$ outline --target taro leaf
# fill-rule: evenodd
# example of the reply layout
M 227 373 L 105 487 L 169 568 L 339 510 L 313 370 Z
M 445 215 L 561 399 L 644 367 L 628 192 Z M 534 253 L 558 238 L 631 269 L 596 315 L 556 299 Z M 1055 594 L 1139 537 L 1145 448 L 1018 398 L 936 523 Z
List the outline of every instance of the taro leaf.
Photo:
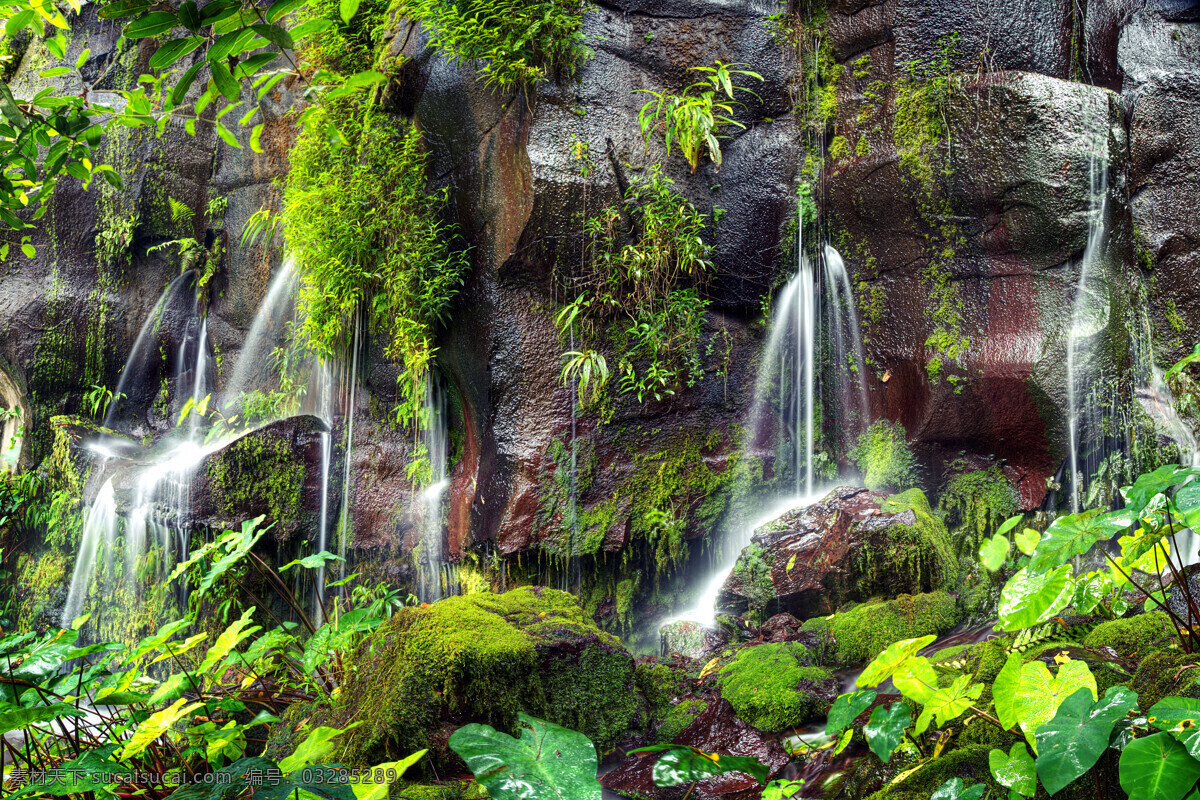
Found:
M 1052 571 L 1039 574 L 1023 569 L 1018 571 L 1006 584 L 1002 590 L 998 610 L 1001 630 L 1014 631 L 1032 627 L 1048 620 L 1068 605 L 1072 598 L 1074 586 L 1070 576 L 1072 569 L 1071 564 L 1063 564 Z
M 300 559 L 294 560 L 285 565 L 277 570 L 281 573 L 285 572 L 295 566 L 311 569 L 318 568 L 327 562 L 341 561 L 345 561 L 345 559 L 328 551 L 323 551 Z M 273 59 L 277 54 L 267 54 Z
M 428 751 L 423 749 L 397 761 L 377 765 L 363 774 L 351 779 L 357 800 L 388 800 L 391 783 L 403 777 L 407 770 L 421 760 Z M 384 781 L 376 778 L 381 775 L 385 776 Z
M 6 704 L 8 707 L 0 709 L 0 731 L 8 732 L 23 729 L 33 724 L 48 722 L 55 719 L 71 716 L 78 717 L 83 715 L 74 707 L 63 703 L 58 703 L 50 705 L 28 708 Z
M 898 691 L 907 698 L 922 704 L 926 703 L 937 690 L 938 686 L 938 676 L 930 662 L 925 657 L 914 657 L 898 667 L 892 676 L 893 683 Z
M 1013 540 L 1018 550 L 1025 555 L 1030 556 L 1034 553 L 1041 538 L 1041 533 L 1033 529 L 1025 528 L 1024 530 L 1014 535 Z
M 1027 569 L 1032 573 L 1042 573 L 1065 565 L 1073 556 L 1087 552 L 1098 542 L 1109 538 L 1121 528 L 1111 522 L 1102 510 L 1092 510 L 1058 517 L 1049 527 L 1039 541 Z
M 322 759 L 333 746 L 332 739 L 347 732 L 362 722 L 349 725 L 345 729 L 323 726 L 314 729 L 296 749 L 293 753 L 280 762 L 279 767 L 285 773 L 291 773 Z
M 1190 477 L 1200 476 L 1200 469 L 1170 465 L 1165 465 L 1149 473 L 1140 475 L 1133 485 L 1121 489 L 1126 501 L 1127 513 L 1133 518 L 1139 518 L 1143 511 L 1157 495 L 1164 494 L 1174 486 L 1184 482 Z
M 517 800 L 534 797 L 550 800 L 602 800 L 601 787 L 596 778 L 597 759 L 594 747 L 584 734 L 519 713 L 521 736 L 519 740 L 483 724 L 469 724 L 461 727 L 449 738 L 449 745 L 465 762 L 493 800 Z
M 751 775 L 760 783 L 764 783 L 769 776 L 770 768 L 753 758 L 708 753 L 699 749 L 684 745 L 660 744 L 629 750 L 628 754 L 661 753 L 653 768 L 652 776 L 657 786 L 666 787 L 688 783 L 732 772 L 743 772 Z
M 1109 593 L 1113 585 L 1108 573 L 1096 571 L 1088 574 L 1085 578 L 1077 581 L 1071 604 L 1078 613 L 1087 614 L 1093 611 Z
M 40 790 L 49 795 L 59 797 L 96 791 L 101 785 L 98 778 L 92 777 L 104 774 L 111 775 L 124 771 L 122 765 L 112 760 L 112 755 L 121 747 L 120 743 L 113 743 L 81 754 L 76 758 L 63 764 L 57 769 L 47 773 L 40 784 Z
M 1010 653 L 1004 666 L 994 679 L 993 686 L 993 699 L 998 718 L 1005 728 L 1011 728 L 1018 723 L 1017 692 L 1019 688 L 1023 662 L 1021 653 Z
M 1037 789 L 1037 774 L 1034 761 L 1023 741 L 1013 744 L 1008 754 L 999 749 L 992 749 L 989 754 L 989 766 L 993 777 L 997 782 L 1023 797 L 1033 797 Z
M 997 530 L 996 535 L 1003 536 L 1005 535 L 1023 521 L 1024 515 L 1018 514 L 1007 519 L 1001 524 Z
M 874 687 L 891 676 L 898 668 L 935 640 L 937 636 L 930 635 L 918 638 L 902 640 L 889 646 L 864 669 L 857 681 L 857 685 L 870 688 Z
M 1004 535 L 999 534 L 989 539 L 984 539 L 979 550 L 979 558 L 984 567 L 992 572 L 998 571 L 1004 564 L 1007 559 L 1010 548 L 1010 543 Z
M 798 797 L 799 793 L 804 787 L 804 781 L 800 780 L 789 780 L 781 779 L 772 782 L 763 789 L 761 800 L 787 800 L 790 798 Z
M 346 770 L 339 764 L 320 764 L 304 767 L 277 784 L 267 784 L 255 789 L 254 800 L 293 800 L 297 797 L 305 797 L 310 794 L 325 800 L 357 800 L 353 789 L 346 781 Z
M 1048 793 L 1052 796 L 1092 768 L 1108 747 L 1111 731 L 1116 722 L 1137 707 L 1137 695 L 1123 687 L 1111 687 L 1100 700 L 1093 705 L 1091 690 L 1085 687 L 1077 690 L 1061 703 L 1053 718 L 1040 726 L 1036 733 L 1038 754 L 1037 773 Z
M 1192 788 L 1200 774 L 1200 763 L 1188 755 L 1184 746 L 1167 733 L 1158 733 L 1131 741 L 1122 752 L 1119 764 L 1120 784 L 1131 800 L 1181 800 Z
M 169 795 L 168 800 L 221 800 L 226 796 L 235 797 L 241 792 L 237 791 L 247 786 L 247 773 L 254 771 L 260 775 L 264 772 L 278 769 L 276 763 L 268 759 L 260 757 L 244 757 L 217 771 L 213 774 L 219 777 L 211 782 L 184 785 Z M 255 797 L 259 797 L 265 787 L 258 787 L 255 792 Z
M 888 763 L 894 751 L 902 741 L 904 732 L 911 720 L 911 713 L 908 705 L 902 702 L 895 702 L 890 707 L 876 706 L 868 722 L 864 728 L 864 732 L 871 750 L 883 763 Z
M 986 784 L 974 784 L 965 788 L 962 779 L 956 777 L 948 780 L 935 790 L 930 800 L 979 800 L 987 789 Z
M 1093 698 L 1097 696 L 1095 679 L 1084 661 L 1070 660 L 1060 666 L 1057 675 L 1052 676 L 1044 662 L 1034 661 L 1023 665 L 1015 699 L 1017 715 L 1028 740 L 1036 746 L 1035 734 L 1040 727 L 1054 717 L 1061 703 L 1081 688 L 1088 688 Z
M 836 699 L 828 714 L 825 732 L 829 737 L 837 734 L 848 726 L 867 708 L 874 702 L 877 696 L 877 692 L 869 691 L 858 691 L 841 695 Z
M 981 683 L 971 683 L 971 675 L 959 675 L 949 687 L 940 688 L 930 696 L 916 722 L 915 733 L 920 734 L 927 730 L 930 723 L 936 719 L 938 725 L 944 725 L 967 711 L 980 696 L 985 686 Z
M 170 706 L 157 712 L 139 724 L 133 736 L 125 742 L 118 759 L 125 760 L 141 753 L 157 738 L 173 728 L 178 722 L 203 704 L 198 702 L 185 705 L 185 699 L 180 698 Z
M 1184 745 L 1190 755 L 1194 758 L 1200 757 L 1200 700 L 1178 697 L 1167 697 L 1155 704 L 1148 712 L 1148 722 L 1155 727 L 1170 733 Z

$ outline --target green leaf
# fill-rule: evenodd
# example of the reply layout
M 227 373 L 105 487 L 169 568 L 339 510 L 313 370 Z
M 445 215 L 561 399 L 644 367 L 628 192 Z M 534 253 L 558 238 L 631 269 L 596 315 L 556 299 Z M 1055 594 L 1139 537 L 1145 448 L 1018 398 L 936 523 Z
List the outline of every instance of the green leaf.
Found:
M 894 751 L 903 739 L 904 731 L 911 721 L 911 713 L 907 704 L 899 701 L 888 707 L 878 706 L 874 709 L 868 722 L 864 728 L 864 732 L 871 750 L 882 762 L 888 763 Z
M 1180 743 L 1167 733 L 1157 733 L 1150 736 L 1136 739 L 1129 743 L 1122 752 L 1119 764 L 1119 783 L 1131 800 L 1182 800 L 1193 787 L 1200 775 L 1200 763 L 1191 757 Z
M 187 0 L 179 6 L 179 17 L 184 26 L 193 33 L 198 32 L 201 26 L 201 21 L 199 11 L 195 0 Z
M 283 50 L 291 49 L 295 46 L 292 37 L 288 31 L 281 27 L 275 25 L 257 24 L 250 26 L 251 29 L 268 41 L 278 46 Z
M 877 692 L 869 691 L 858 691 L 841 695 L 836 699 L 828 714 L 825 732 L 828 736 L 836 735 L 850 724 L 876 700 Z
M 1120 686 L 1109 689 L 1093 707 L 1092 691 L 1085 687 L 1077 690 L 1061 703 L 1054 717 L 1040 726 L 1036 732 L 1038 756 L 1036 765 L 1037 773 L 1049 794 L 1053 795 L 1092 768 L 1108 747 L 1111 732 L 1116 722 L 1138 707 L 1136 694 Z
M 333 746 L 332 740 L 363 723 L 361 721 L 350 725 L 345 729 L 322 726 L 311 731 L 304 741 L 296 748 L 294 752 L 279 763 L 279 768 L 285 773 L 290 773 L 316 763 L 322 759 Z
M 360 4 L 360 0 L 340 0 L 340 14 L 345 24 L 348 25 L 357 12 Z
M 919 651 L 930 644 L 937 638 L 933 634 L 923 637 L 903 640 L 892 644 L 873 660 L 862 673 L 857 680 L 857 685 L 868 688 L 872 688 L 888 678 Z
M 201 60 L 188 68 L 181 78 L 179 82 L 173 89 L 171 95 L 171 100 L 173 105 L 177 106 L 181 104 L 185 98 L 199 71 L 205 63 Z
M 652 777 L 656 785 L 662 787 L 676 786 L 733 772 L 743 772 L 751 775 L 762 784 L 767 778 L 770 769 L 753 758 L 706 753 L 696 748 L 672 745 L 658 757 L 652 770 Z
M 1036 745 L 1035 734 L 1042 725 L 1053 718 L 1062 702 L 1081 688 L 1087 688 L 1093 698 L 1097 697 L 1097 687 L 1095 679 L 1085 661 L 1071 660 L 1059 666 L 1057 674 L 1052 676 L 1045 664 L 1040 661 L 1033 661 L 1023 665 L 1015 699 L 1016 712 L 1021 726 L 1031 744 Z
M 21 244 L 21 251 L 27 258 L 32 259 L 36 257 L 36 250 L 34 246 L 25 242 L 24 244 Z
M 205 42 L 204 38 L 199 36 L 192 36 L 184 38 L 173 40 L 157 50 L 150 59 L 149 63 L 150 69 L 159 70 L 170 67 L 186 55 L 192 52 Z
M 278 784 L 266 784 L 256 789 L 254 793 L 255 800 L 295 800 L 298 796 L 309 799 L 314 796 L 323 800 L 356 800 L 355 792 L 343 776 L 346 771 L 340 764 L 319 764 L 306 767 L 297 774 L 293 774 Z
M 985 686 L 981 683 L 971 683 L 972 675 L 959 675 L 949 687 L 939 688 L 930 696 L 917 720 L 914 730 L 919 735 L 926 730 L 931 722 L 936 721 L 939 726 L 943 726 L 967 711 L 981 695 Z
M 15 36 L 32 22 L 35 12 L 31 10 L 26 10 L 18 13 L 8 19 L 5 24 L 5 36 L 10 38 Z
M 1030 557 L 1035 551 L 1041 537 L 1041 533 L 1031 528 L 1026 528 L 1014 535 L 1014 543 L 1020 552 Z
M 352 75 L 346 79 L 343 85 L 347 88 L 356 88 L 364 86 L 375 85 L 387 82 L 388 77 L 382 73 L 371 71 L 363 71 Z
M 198 670 L 201 676 L 209 675 L 237 645 L 259 630 L 259 626 L 252 626 L 252 617 L 255 607 L 251 607 L 237 620 L 232 623 L 217 639 L 206 655 Z
M 1001 524 L 997 530 L 996 535 L 1003 536 L 1012 530 L 1024 520 L 1024 514 L 1018 514 L 1007 519 Z
M 198 702 L 185 705 L 186 700 L 182 698 L 175 701 L 171 706 L 156 713 L 140 724 L 134 734 L 124 745 L 117 757 L 121 760 L 125 760 L 141 753 L 156 739 L 168 731 L 185 716 L 204 704 Z
M 1200 469 L 1175 465 L 1166 465 L 1151 472 L 1140 475 L 1132 486 L 1123 488 L 1126 504 L 1125 512 L 1135 519 L 1140 517 L 1145 509 L 1157 495 L 1166 493 L 1175 486 L 1193 477 L 1200 476 Z
M 1006 729 L 1011 728 L 1018 723 L 1017 698 L 1023 663 L 1021 653 L 1014 652 L 1009 654 L 1005 664 L 993 682 L 993 700 L 998 719 Z
M 1200 700 L 1178 697 L 1168 697 L 1162 699 L 1149 710 L 1147 717 L 1149 723 L 1155 727 L 1170 733 L 1183 744 L 1192 758 L 1200 758 Z
M 39 72 L 39 77 L 44 78 L 49 78 L 58 77 L 72 73 L 71 67 L 63 67 L 58 67 L 49 69 Z
M 927 703 L 937 689 L 939 684 L 938 676 L 929 660 L 923 657 L 913 657 L 896 669 L 892 675 L 892 681 L 898 691 L 905 697 L 921 704 Z
M 98 17 L 102 19 L 115 19 L 131 17 L 142 14 L 154 4 L 149 0 L 119 0 L 104 6 L 98 11 Z
M 40 706 L 28 708 L 13 704 L 6 704 L 10 707 L 0 710 L 0 729 L 7 732 L 23 729 L 32 724 L 41 723 L 64 717 L 77 717 L 83 715 L 72 706 L 62 703 L 57 703 L 47 706 Z
M 401 778 L 406 773 L 407 769 L 419 762 L 426 754 L 428 750 L 420 750 L 407 757 L 396 761 L 377 765 L 361 776 L 351 779 L 352 787 L 356 800 L 388 800 L 390 784 L 387 780 L 374 782 L 375 775 L 391 773 L 394 777 L 393 781 Z
M 283 17 L 291 13 L 297 9 L 307 4 L 310 0 L 275 0 L 268 8 L 264 15 L 265 18 L 268 23 L 274 23 Z
M 1005 536 L 999 534 L 989 539 L 984 539 L 980 546 L 979 553 L 980 560 L 984 567 L 992 572 L 998 571 L 1007 560 L 1010 544 Z
M 781 779 L 773 781 L 763 788 L 761 800 L 788 800 L 792 798 L 798 797 L 799 793 L 804 787 L 804 781 L 800 780 L 791 780 Z
M 240 87 L 223 62 L 210 60 L 209 65 L 213 80 L 219 92 L 230 101 L 235 103 L 240 100 Z
M 1111 524 L 1103 510 L 1098 509 L 1058 517 L 1048 528 L 1038 543 L 1027 568 L 1032 573 L 1042 573 L 1065 565 L 1073 556 L 1088 552 L 1097 542 L 1109 539 L 1119 528 Z
M 480 723 L 461 726 L 449 739 L 449 746 L 463 759 L 493 800 L 519 800 L 536 797 L 540 800 L 602 800 L 601 788 L 596 778 L 597 762 L 595 748 L 584 734 L 519 713 L 521 736 L 519 740 Z
M 1013 744 L 1008 754 L 999 749 L 992 749 L 989 754 L 989 767 L 993 777 L 997 782 L 1024 797 L 1033 797 L 1037 789 L 1037 774 L 1034 761 L 1024 743 L 1018 742 Z
M 9 123 L 19 130 L 23 130 L 28 123 L 28 119 L 17 103 L 6 82 L 0 81 L 0 112 Z
M 123 31 L 123 36 L 131 39 L 157 36 L 170 31 L 181 24 L 179 19 L 174 13 L 163 11 L 156 11 L 145 14 L 127 25 Z
M 974 784 L 965 788 L 961 778 L 951 778 L 935 790 L 929 800 L 979 800 L 988 787 L 984 784 Z
M 1032 627 L 1048 620 L 1068 605 L 1072 598 L 1074 586 L 1071 577 L 1072 568 L 1070 564 L 1063 564 L 1053 571 L 1041 573 L 1030 572 L 1027 568 L 1019 570 L 1006 584 L 1002 590 L 998 610 L 998 615 L 1001 629 L 1009 632 Z
M 281 574 L 294 566 L 299 566 L 310 569 L 314 569 L 318 568 L 327 562 L 344 561 L 345 559 L 328 551 L 321 551 L 320 553 L 314 554 L 301 559 L 294 560 L 285 565 L 278 570 Z

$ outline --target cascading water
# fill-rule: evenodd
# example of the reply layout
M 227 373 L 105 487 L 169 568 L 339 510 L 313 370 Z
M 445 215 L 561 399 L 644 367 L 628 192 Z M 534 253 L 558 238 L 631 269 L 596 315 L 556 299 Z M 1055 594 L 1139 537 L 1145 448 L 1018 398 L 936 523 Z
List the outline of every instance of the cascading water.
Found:
M 111 553 L 117 536 L 118 520 L 113 482 L 110 477 L 102 486 L 88 511 L 66 602 L 63 609 L 61 623 L 65 627 L 69 627 L 74 619 L 82 614 L 88 588 L 94 576 L 97 557 L 102 548 L 106 554 Z
M 435 602 L 443 597 L 443 501 L 449 482 L 447 475 L 447 459 L 448 437 L 445 395 L 431 375 L 427 380 L 419 434 L 422 447 L 429 466 L 428 485 L 419 493 L 420 535 L 420 552 L 418 562 L 418 597 L 424 602 Z
M 295 303 L 295 291 L 298 281 L 298 273 L 294 261 L 290 258 L 285 260 L 279 271 L 269 284 L 267 292 L 247 334 L 233 370 L 222 392 L 220 407 L 224 409 L 232 408 L 248 391 L 268 385 L 271 379 L 269 368 L 272 360 L 269 356 L 277 346 L 284 342 L 286 333 L 286 322 L 290 319 Z

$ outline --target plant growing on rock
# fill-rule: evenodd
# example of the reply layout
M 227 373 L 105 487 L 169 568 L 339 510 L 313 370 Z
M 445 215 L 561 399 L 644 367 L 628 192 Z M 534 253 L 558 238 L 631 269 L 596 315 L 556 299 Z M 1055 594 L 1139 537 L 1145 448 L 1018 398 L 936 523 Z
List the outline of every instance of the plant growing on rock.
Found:
M 762 75 L 740 67 L 744 64 L 726 64 L 717 60 L 712 67 L 696 66 L 692 70 L 704 73 L 704 79 L 688 86 L 680 94 L 642 90 L 655 98 L 644 105 L 639 113 L 639 123 L 644 140 L 647 145 L 652 134 L 661 131 L 668 156 L 676 143 L 694 173 L 703 154 L 707 153 L 718 170 L 721 166 L 722 157 L 717 130 L 719 126 L 732 126 L 743 130 L 746 126 L 734 119 L 735 92 L 740 91 L 754 95 L 752 91 L 733 83 L 734 76 L 743 76 L 763 81 Z
M 530 87 L 559 73 L 570 76 L 590 54 L 582 30 L 582 17 L 588 6 L 584 0 L 409 0 L 398 0 L 394 7 L 395 12 L 428 26 L 432 36 L 430 44 L 448 58 L 473 64 L 488 86 L 502 91 Z
M 848 454 L 850 459 L 855 462 L 863 476 L 864 485 L 869 489 L 876 490 L 889 487 L 900 489 L 912 485 L 917 479 L 917 465 L 916 458 L 907 444 L 905 430 L 902 424 L 879 420 L 874 423 L 862 434 L 854 448 Z
M 609 207 L 586 222 L 586 268 L 574 281 L 582 293 L 557 313 L 556 324 L 564 340 L 577 325 L 592 339 L 609 323 L 609 334 L 619 352 L 618 368 L 620 392 L 636 394 L 640 403 L 648 397 L 660 400 L 693 383 L 701 376 L 699 344 L 707 302 L 699 293 L 712 269 L 711 246 L 702 239 L 707 219 L 672 189 L 673 182 L 654 164 L 646 178 L 630 183 L 624 208 Z M 593 399 L 607 381 L 609 366 L 598 352 L 585 350 L 569 356 L 562 373 L 563 383 L 580 380 L 581 402 L 588 383 L 594 379 Z

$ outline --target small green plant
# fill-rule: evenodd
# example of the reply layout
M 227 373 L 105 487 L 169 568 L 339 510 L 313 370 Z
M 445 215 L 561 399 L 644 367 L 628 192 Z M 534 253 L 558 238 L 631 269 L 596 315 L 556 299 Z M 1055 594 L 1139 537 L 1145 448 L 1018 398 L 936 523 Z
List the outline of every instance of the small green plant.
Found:
M 581 408 L 596 400 L 608 381 L 609 373 L 606 359 L 602 353 L 589 349 L 584 351 L 573 351 L 565 353 L 563 357 L 567 360 L 562 369 L 560 380 L 562 385 L 577 384 L 578 402 Z
M 706 152 L 718 169 L 723 161 L 718 137 L 718 127 L 724 125 L 744 129 L 744 125 L 733 118 L 736 91 L 755 94 L 747 88 L 733 84 L 733 76 L 744 76 L 763 81 L 762 76 L 755 72 L 739 68 L 742 64 L 729 65 L 717 60 L 712 67 L 698 66 L 690 69 L 705 73 L 704 80 L 693 83 L 678 94 L 641 90 L 655 97 L 643 106 L 639 114 L 639 124 L 646 145 L 653 134 L 661 131 L 668 155 L 677 144 L 694 174 L 702 156 Z
M 194 217 L 194 211 L 187 204 L 180 201 L 173 197 L 168 197 L 168 203 L 172 221 L 177 224 L 185 226 L 190 225 Z
M 905 429 L 901 424 L 880 420 L 872 424 L 860 437 L 854 448 L 848 454 L 863 475 L 864 486 L 873 490 L 888 488 L 903 489 L 913 485 L 917 477 L 917 461 L 907 443 Z
M 582 32 L 582 17 L 587 7 L 585 0 L 408 0 L 399 0 L 395 7 L 398 13 L 426 25 L 432 34 L 431 45 L 448 58 L 467 62 L 476 68 L 487 86 L 503 91 L 527 88 L 561 73 L 569 77 L 590 54 Z
M 83 406 L 88 415 L 96 419 L 103 419 L 107 413 L 107 411 L 114 399 L 114 393 L 107 386 L 99 385 L 94 385 L 83 395 Z M 122 393 L 115 396 L 118 401 L 127 395 Z

